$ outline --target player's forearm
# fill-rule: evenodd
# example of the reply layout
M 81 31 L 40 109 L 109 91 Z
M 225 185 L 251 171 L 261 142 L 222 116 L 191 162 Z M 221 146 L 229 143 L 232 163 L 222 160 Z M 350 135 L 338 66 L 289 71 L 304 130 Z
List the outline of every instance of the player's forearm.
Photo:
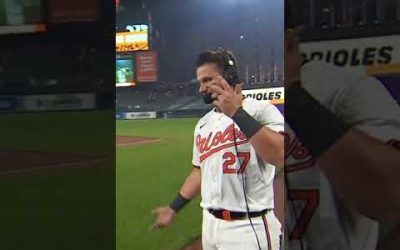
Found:
M 396 220 L 400 219 L 400 182 L 398 178 L 400 175 L 400 156 L 399 151 L 385 145 L 379 141 L 372 138 L 363 133 L 354 130 L 350 130 L 343 137 L 318 160 L 320 168 L 324 172 L 334 188 L 341 197 L 348 203 L 358 209 L 361 213 L 379 220 Z
M 250 142 L 259 156 L 266 162 L 270 163 L 276 166 L 283 166 L 284 162 L 284 137 L 283 135 L 265 127 L 264 127 L 254 135 L 250 140 Z
M 201 188 L 201 170 L 195 167 L 193 167 L 193 169 L 182 185 L 180 190 L 180 194 L 184 197 L 188 199 L 192 199 L 196 197 L 200 192 Z
M 254 118 L 241 108 L 239 108 L 236 112 L 232 117 L 232 118 L 249 140 L 252 145 L 259 156 L 266 162 L 279 166 L 283 166 L 284 156 L 284 136 L 266 127 Z
M 193 168 L 193 169 L 189 175 L 185 180 L 179 192 L 175 198 L 170 204 L 169 207 L 176 213 L 177 213 L 182 209 L 194 198 L 199 194 L 201 187 L 201 173 L 200 169 L 196 168 Z

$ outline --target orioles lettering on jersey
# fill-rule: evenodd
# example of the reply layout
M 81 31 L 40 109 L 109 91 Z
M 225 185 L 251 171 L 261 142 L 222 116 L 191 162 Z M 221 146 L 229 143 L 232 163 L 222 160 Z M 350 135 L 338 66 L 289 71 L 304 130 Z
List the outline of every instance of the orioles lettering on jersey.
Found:
M 285 142 L 285 160 L 292 158 L 294 162 L 291 162 L 286 165 L 285 164 L 285 169 L 286 173 L 297 171 L 301 170 L 305 168 L 311 167 L 315 165 L 315 160 L 310 151 L 297 137 L 291 137 L 288 133 L 284 132 L 283 133 Z
M 200 163 L 213 154 L 223 149 L 231 147 L 235 145 L 239 145 L 247 143 L 247 139 L 245 135 L 241 131 L 234 127 L 234 124 L 230 124 L 224 131 L 210 132 L 207 137 L 203 137 L 199 134 L 196 138 L 196 144 L 199 149 L 200 154 Z

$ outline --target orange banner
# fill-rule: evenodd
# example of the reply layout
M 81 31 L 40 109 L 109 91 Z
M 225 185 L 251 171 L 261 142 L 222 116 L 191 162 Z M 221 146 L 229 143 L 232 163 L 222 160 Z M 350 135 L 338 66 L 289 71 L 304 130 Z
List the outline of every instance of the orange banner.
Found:
M 156 52 L 150 51 L 146 51 L 148 52 L 140 52 L 136 54 L 136 64 L 137 82 L 154 82 L 158 81 L 158 56 Z

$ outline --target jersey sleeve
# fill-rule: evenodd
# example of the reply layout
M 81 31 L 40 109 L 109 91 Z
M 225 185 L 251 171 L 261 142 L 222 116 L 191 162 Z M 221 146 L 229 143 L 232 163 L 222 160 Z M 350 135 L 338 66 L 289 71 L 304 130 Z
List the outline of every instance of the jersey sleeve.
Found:
M 348 92 L 342 95 L 335 108 L 335 111 L 341 119 L 347 121 L 354 126 L 385 143 L 391 140 L 400 140 L 400 107 L 392 97 L 386 88 L 376 78 L 363 76 L 356 80 L 357 84 L 351 88 Z
M 276 132 L 283 132 L 284 130 L 284 118 L 280 111 L 279 110 L 275 105 L 268 103 L 262 103 L 260 105 L 255 118 L 265 126 Z
M 342 69 L 329 65 L 324 65 L 310 64 L 304 70 L 305 76 L 303 80 L 305 89 L 316 99 L 329 110 L 350 125 L 365 132 L 369 135 L 386 143 L 392 140 L 400 140 L 400 110 L 399 106 L 387 90 L 379 80 L 374 77 L 361 74 L 353 74 Z
M 193 144 L 192 161 L 192 165 L 195 167 L 200 168 L 200 158 L 199 160 L 200 155 L 196 142 L 196 136 L 197 138 L 196 131 L 195 129 Z

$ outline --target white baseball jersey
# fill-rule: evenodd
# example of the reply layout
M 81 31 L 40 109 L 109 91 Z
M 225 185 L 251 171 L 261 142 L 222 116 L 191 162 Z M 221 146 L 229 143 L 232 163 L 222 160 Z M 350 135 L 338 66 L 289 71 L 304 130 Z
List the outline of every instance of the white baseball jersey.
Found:
M 263 161 L 256 153 L 253 147 L 232 119 L 222 113 L 217 112 L 213 109 L 200 119 L 195 127 L 194 136 L 194 142 L 192 164 L 201 168 L 201 192 L 202 200 L 201 205 L 203 208 L 222 209 L 241 212 L 246 212 L 246 207 L 242 184 L 242 176 L 239 172 L 244 171 L 247 198 L 250 211 L 260 211 L 266 209 L 270 209 L 274 208 L 273 181 L 276 168 L 272 165 Z M 243 104 L 243 109 L 257 120 L 269 128 L 275 131 L 280 132 L 284 130 L 284 121 L 283 117 L 277 108 L 268 102 L 262 102 L 251 99 L 244 99 Z
M 303 249 L 371 250 L 376 248 L 378 236 L 378 223 L 357 213 L 336 197 L 329 182 L 319 169 L 309 151 L 296 137 L 287 125 L 285 133 L 285 157 L 286 161 L 285 168 L 289 182 L 287 184 L 288 192 L 287 196 L 295 201 L 286 203 L 286 236 L 289 240 L 288 249 L 301 249 L 300 240 L 302 237 Z M 302 82 L 305 89 L 324 106 L 347 123 L 386 143 L 400 139 L 400 108 L 380 82 L 374 78 L 365 76 L 355 75 L 331 65 L 313 62 L 302 66 Z

